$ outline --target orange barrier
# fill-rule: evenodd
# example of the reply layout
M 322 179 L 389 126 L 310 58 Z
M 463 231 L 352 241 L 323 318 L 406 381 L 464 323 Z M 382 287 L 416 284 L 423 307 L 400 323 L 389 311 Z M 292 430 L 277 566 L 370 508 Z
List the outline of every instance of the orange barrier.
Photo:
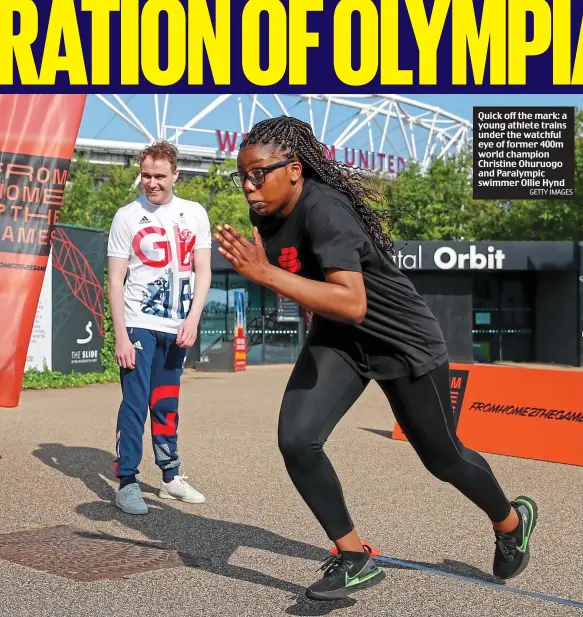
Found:
M 488 365 L 451 364 L 451 396 L 457 423 L 457 434 L 465 446 L 476 451 L 583 466 L 583 371 L 543 369 Z M 397 422 L 394 428 L 392 439 L 407 440 Z
M 0 330 L 0 407 L 14 407 L 18 405 L 29 343 L 54 231 L 62 201 L 70 163 L 87 95 L 34 95 L 0 95 L 0 297 L 2 301 L 2 326 Z
M 371 545 L 364 539 L 360 539 L 360 542 L 363 547 L 365 551 L 369 553 L 371 557 L 381 556 L 380 551 Z M 328 550 L 331 555 L 337 556 L 339 552 L 338 553 L 338 548 L 334 545 Z

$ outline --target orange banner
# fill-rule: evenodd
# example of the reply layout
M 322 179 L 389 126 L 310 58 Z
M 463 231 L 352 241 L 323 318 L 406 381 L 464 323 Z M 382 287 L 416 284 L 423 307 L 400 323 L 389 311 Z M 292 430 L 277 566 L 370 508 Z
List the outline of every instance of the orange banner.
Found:
M 34 95 L 0 95 L 0 297 L 3 308 L 2 325 L 0 329 L 0 407 L 17 407 L 19 400 L 27 352 L 54 231 L 62 202 L 70 165 L 87 95 Z
M 452 402 L 457 421 L 457 434 L 466 447 L 483 452 L 583 466 L 583 371 L 528 368 L 478 364 L 474 365 L 452 364 L 450 381 Z M 395 423 L 393 439 L 406 440 L 400 427 Z

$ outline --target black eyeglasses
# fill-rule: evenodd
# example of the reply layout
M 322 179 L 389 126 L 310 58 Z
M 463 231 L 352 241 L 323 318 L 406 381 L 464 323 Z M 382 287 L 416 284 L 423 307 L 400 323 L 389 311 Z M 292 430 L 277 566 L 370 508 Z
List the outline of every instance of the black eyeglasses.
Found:
M 293 159 L 287 159 L 264 167 L 256 168 L 244 173 L 237 171 L 230 174 L 230 176 L 237 188 L 242 188 L 245 181 L 247 179 L 255 186 L 260 185 L 264 183 L 266 174 L 276 169 L 284 167 L 295 160 Z

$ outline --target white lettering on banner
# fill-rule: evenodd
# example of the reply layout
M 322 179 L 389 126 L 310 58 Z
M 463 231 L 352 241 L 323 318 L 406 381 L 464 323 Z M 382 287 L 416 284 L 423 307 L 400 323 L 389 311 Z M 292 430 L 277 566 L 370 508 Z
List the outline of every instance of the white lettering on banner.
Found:
M 93 336 L 92 327 L 93 325 L 91 320 L 86 324 L 85 331 L 87 332 L 87 336 L 84 338 L 77 338 L 77 343 L 80 344 L 86 344 L 90 342 L 92 340 Z
M 468 253 L 458 253 L 453 247 L 442 247 L 436 250 L 434 254 L 434 262 L 437 267 L 444 270 L 455 269 L 502 269 L 505 257 L 505 253 L 500 249 L 496 249 L 492 246 L 488 246 L 488 254 L 478 252 L 475 245 L 471 245 Z
M 422 246 L 420 245 L 417 250 L 417 254 L 403 254 L 400 249 L 393 257 L 395 263 L 399 269 L 411 270 L 422 269 Z
M 94 363 L 98 361 L 100 356 L 99 350 L 93 349 L 95 350 L 71 351 L 71 364 Z

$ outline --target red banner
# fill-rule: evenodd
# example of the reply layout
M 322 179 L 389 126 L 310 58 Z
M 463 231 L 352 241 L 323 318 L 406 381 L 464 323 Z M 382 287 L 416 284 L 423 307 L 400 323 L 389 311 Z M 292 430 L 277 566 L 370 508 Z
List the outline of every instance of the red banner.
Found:
M 483 365 L 451 364 L 450 388 L 454 412 L 457 423 L 457 434 L 466 447 L 483 452 L 583 466 L 583 371 Z M 395 423 L 393 439 L 406 439 L 399 425 Z
M 246 291 L 242 289 L 235 289 L 233 293 L 235 313 L 234 330 L 234 368 L 235 372 L 246 370 L 247 360 L 247 348 L 246 325 Z
M 235 372 L 246 370 L 247 349 L 246 338 L 242 328 L 237 328 L 234 339 L 234 368 Z
M 19 401 L 27 352 L 54 231 L 62 202 L 70 165 L 87 95 L 34 95 L 0 95 L 0 296 L 3 308 L 2 325 L 0 329 L 0 407 L 16 407 Z

